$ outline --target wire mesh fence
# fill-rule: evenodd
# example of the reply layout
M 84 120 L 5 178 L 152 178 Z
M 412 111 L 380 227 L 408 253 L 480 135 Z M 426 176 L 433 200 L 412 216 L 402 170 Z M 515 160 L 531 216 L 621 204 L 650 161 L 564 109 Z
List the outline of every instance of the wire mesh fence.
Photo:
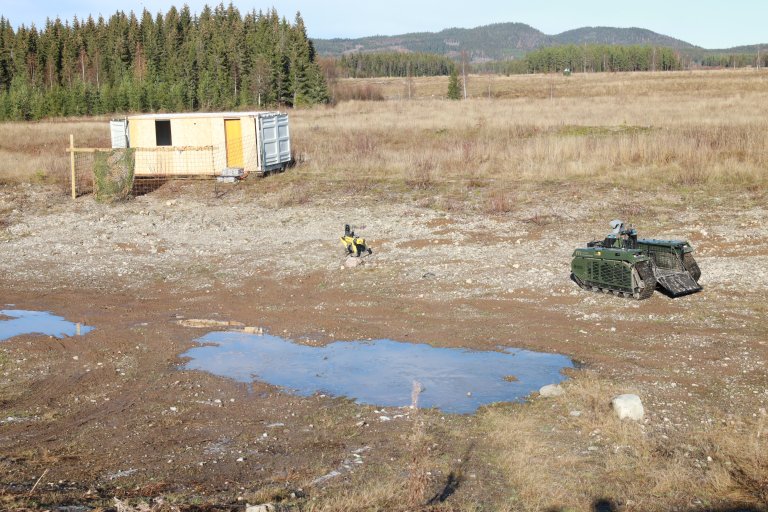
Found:
M 76 151 L 72 152 L 71 165 L 72 163 L 70 182 L 72 199 L 93 193 L 94 181 L 93 167 L 96 150 L 91 151 Z
M 226 145 L 192 146 L 164 146 L 149 148 L 114 149 L 110 148 L 77 148 L 71 135 L 70 140 L 70 188 L 72 199 L 86 194 L 103 195 L 114 195 L 119 188 L 121 196 L 128 189 L 127 195 L 142 195 L 153 191 L 171 180 L 187 179 L 222 179 L 233 180 L 244 176 L 243 157 L 253 157 L 245 154 L 242 141 L 228 141 Z M 123 159 L 130 152 L 130 167 Z
M 167 146 L 165 147 L 143 148 L 134 148 L 135 154 L 135 176 L 140 177 L 150 178 L 197 177 L 211 178 L 216 176 L 217 170 L 225 167 L 224 163 L 219 160 L 215 146 Z

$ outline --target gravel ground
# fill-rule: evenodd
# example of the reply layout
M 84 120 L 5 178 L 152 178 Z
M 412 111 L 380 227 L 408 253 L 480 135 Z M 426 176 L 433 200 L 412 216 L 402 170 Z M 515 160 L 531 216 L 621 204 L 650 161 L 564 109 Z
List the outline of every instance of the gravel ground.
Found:
M 320 396 L 301 400 L 256 382 L 254 395 L 232 382 L 194 372 L 178 372 L 178 355 L 194 345 L 195 331 L 178 324 L 178 318 L 208 318 L 240 322 L 294 339 L 320 342 L 380 337 L 489 350 L 505 345 L 566 354 L 580 363 L 580 369 L 569 373 L 575 383 L 595 378 L 620 392 L 638 392 L 646 408 L 643 432 L 693 443 L 701 429 L 762 415 L 768 402 L 768 356 L 766 312 L 768 236 L 763 205 L 743 198 L 710 198 L 693 204 L 677 195 L 636 196 L 640 208 L 618 208 L 607 198 L 596 199 L 566 191 L 543 191 L 503 216 L 420 208 L 417 201 L 390 202 L 360 197 L 361 206 L 339 205 L 326 198 L 313 198 L 305 204 L 280 208 L 245 184 L 222 191 L 209 183 L 165 186 L 154 193 L 115 205 L 98 204 L 89 196 L 70 201 L 56 189 L 29 185 L 0 187 L 0 304 L 14 302 L 20 308 L 47 309 L 76 320 L 85 315 L 96 330 L 81 340 L 41 346 L 26 338 L 4 344 L 0 352 L 0 388 L 14 413 L 0 423 L 0 450 L 14 455 L 4 486 L 25 497 L 42 469 L 36 460 L 23 455 L 42 446 L 58 457 L 57 476 L 82 482 L 54 492 L 80 496 L 96 481 L 145 485 L 149 477 L 171 481 L 184 496 L 201 481 L 214 494 L 239 478 L 246 464 L 257 488 L 297 467 L 293 482 L 312 482 L 338 468 L 350 450 L 372 445 L 371 464 L 409 464 L 401 451 L 402 424 L 377 421 L 380 411 Z M 605 235 L 608 221 L 617 217 L 635 224 L 642 237 L 689 239 L 694 245 L 705 291 L 673 300 L 657 292 L 649 300 L 637 301 L 581 291 L 568 279 L 572 248 Z M 339 238 L 345 223 L 351 223 L 375 251 L 361 266 L 347 268 Z M 470 470 L 478 474 L 478 487 L 460 492 L 462 503 L 481 503 L 500 488 L 493 470 L 478 458 Z M 250 448 L 242 433 L 261 432 L 276 422 L 291 424 L 262 456 L 240 461 Z M 471 430 L 472 418 L 442 416 L 439 422 L 452 435 Z M 566 435 L 560 441 L 589 461 L 612 456 L 598 447 L 569 446 Z M 233 460 L 215 465 L 210 446 L 225 438 Z M 452 458 L 461 457 L 462 443 L 447 435 L 435 442 Z M 372 425 L 352 447 L 345 439 L 361 424 Z M 563 423 L 583 421 L 568 415 L 575 408 L 565 403 Z M 317 434 L 310 426 L 321 423 L 325 428 Z
M 0 270 L 30 285 L 48 287 L 52 282 L 78 286 L 107 286 L 117 277 L 129 288 L 141 288 L 157 280 L 185 283 L 190 286 L 237 286 L 243 279 L 264 271 L 284 279 L 314 271 L 334 271 L 342 262 L 342 250 L 338 238 L 347 222 L 351 223 L 376 251 L 368 264 L 386 269 L 386 273 L 411 282 L 427 276 L 442 284 L 457 285 L 454 296 L 481 296 L 513 290 L 551 290 L 553 294 L 580 295 L 567 279 L 572 249 L 608 231 L 605 211 L 611 212 L 609 201 L 575 200 L 545 206 L 526 206 L 510 215 L 491 217 L 468 213 L 444 213 L 407 204 L 372 203 L 352 208 L 323 202 L 277 209 L 265 207 L 238 189 L 222 200 L 213 199 L 198 190 L 189 197 L 144 196 L 116 205 L 97 204 L 90 196 L 70 202 L 53 190 L 30 186 L 0 189 Z M 768 269 L 763 263 L 768 250 L 768 231 L 765 208 L 739 209 L 738 205 L 726 204 L 708 212 L 688 210 L 674 213 L 674 219 L 660 222 L 644 218 L 639 226 L 641 236 L 690 239 L 696 247 L 696 257 L 704 271 L 701 283 L 719 293 L 766 289 Z M 189 280 L 190 272 L 201 273 L 200 279 Z

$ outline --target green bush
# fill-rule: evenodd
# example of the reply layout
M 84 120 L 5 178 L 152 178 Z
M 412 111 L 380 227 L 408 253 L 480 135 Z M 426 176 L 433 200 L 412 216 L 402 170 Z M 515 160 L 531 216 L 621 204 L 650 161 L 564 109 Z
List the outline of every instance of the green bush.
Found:
M 455 100 L 461 100 L 461 92 L 458 78 L 456 70 L 454 69 L 449 76 L 448 91 L 447 95 L 448 99 Z
M 110 151 L 97 151 L 94 155 L 94 195 L 97 201 L 104 202 L 112 202 L 126 199 L 131 195 L 133 184 L 135 161 L 134 150 L 129 148 L 123 149 L 114 149 Z

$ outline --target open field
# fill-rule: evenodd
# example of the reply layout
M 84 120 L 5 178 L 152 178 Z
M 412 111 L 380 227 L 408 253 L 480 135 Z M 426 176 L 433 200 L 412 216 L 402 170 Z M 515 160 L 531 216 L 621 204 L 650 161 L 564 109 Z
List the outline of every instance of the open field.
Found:
M 0 125 L 0 308 L 45 310 L 97 328 L 82 338 L 17 337 L 0 344 L 0 509 L 35 510 L 65 505 L 136 510 L 142 501 L 156 510 L 244 510 L 245 504 L 274 503 L 282 510 L 607 510 L 645 511 L 766 510 L 768 506 L 768 292 L 766 190 L 768 179 L 768 72 L 738 72 L 492 77 L 492 95 L 455 103 L 437 98 L 445 88 L 438 79 L 414 80 L 411 101 L 355 102 L 290 113 L 297 166 L 283 173 L 230 186 L 176 182 L 122 204 L 104 205 L 85 195 L 73 201 L 66 197 L 67 135 L 74 132 L 77 146 L 107 146 L 109 133 L 103 119 Z M 559 397 L 485 407 L 473 415 L 451 415 L 432 410 L 375 407 L 321 394 L 301 399 L 258 381 L 251 387 L 202 372 L 179 370 L 180 356 L 206 331 L 179 324 L 181 318 L 235 321 L 309 344 L 381 338 L 479 350 L 510 346 L 569 355 L 577 362 Z M 690 239 L 703 272 L 701 293 L 672 300 L 659 293 L 644 302 L 582 292 L 568 278 L 572 248 L 603 235 L 614 217 L 634 224 L 643 236 Z M 364 266 L 345 269 L 338 238 L 346 221 L 360 228 L 375 250 Z M 618 421 L 609 409 L 611 397 L 630 392 L 641 396 L 647 414 L 642 422 Z M 386 97 L 396 97 L 404 81 L 379 82 Z M 472 77 L 472 95 L 487 91 L 487 77 Z

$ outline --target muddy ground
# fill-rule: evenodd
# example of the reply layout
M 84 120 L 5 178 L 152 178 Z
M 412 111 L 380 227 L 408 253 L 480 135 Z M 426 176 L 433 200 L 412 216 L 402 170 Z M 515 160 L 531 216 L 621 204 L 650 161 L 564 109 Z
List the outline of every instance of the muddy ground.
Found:
M 294 397 L 264 383 L 243 384 L 197 371 L 182 371 L 180 356 L 207 330 L 181 326 L 179 319 L 231 320 L 306 343 L 385 338 L 444 346 L 492 350 L 501 345 L 566 354 L 581 365 L 567 375 L 576 382 L 587 372 L 643 398 L 648 429 L 675 429 L 759 414 L 768 402 L 767 235 L 765 204 L 758 195 L 711 197 L 634 195 L 631 207 L 617 207 L 609 198 L 562 188 L 544 191 L 502 215 L 435 211 L 411 201 L 358 200 L 348 205 L 321 198 L 278 208 L 254 194 L 259 189 L 244 183 L 225 190 L 212 184 L 170 184 L 150 194 L 116 205 L 98 204 L 89 195 L 72 202 L 55 189 L 25 184 L 0 187 L 0 306 L 51 312 L 96 327 L 87 336 L 59 339 L 25 334 L 0 343 L 0 498 L 6 508 L 114 507 L 113 499 L 157 498 L 182 505 L 227 510 L 268 502 L 303 508 L 379 474 L 407 473 L 412 459 L 408 444 L 413 410 L 360 405 L 340 396 Z M 643 236 L 690 239 L 702 272 L 703 292 L 674 300 L 658 293 L 646 302 L 580 291 L 569 279 L 570 254 L 575 246 L 603 235 L 614 216 L 634 223 Z M 428 491 L 444 507 L 493 509 L 504 500 L 504 487 L 473 427 L 476 417 L 432 412 L 436 456 L 448 467 L 456 460 L 467 479 L 453 487 L 445 470 L 429 474 Z M 362 266 L 346 269 L 338 236 L 349 221 L 375 250 Z

